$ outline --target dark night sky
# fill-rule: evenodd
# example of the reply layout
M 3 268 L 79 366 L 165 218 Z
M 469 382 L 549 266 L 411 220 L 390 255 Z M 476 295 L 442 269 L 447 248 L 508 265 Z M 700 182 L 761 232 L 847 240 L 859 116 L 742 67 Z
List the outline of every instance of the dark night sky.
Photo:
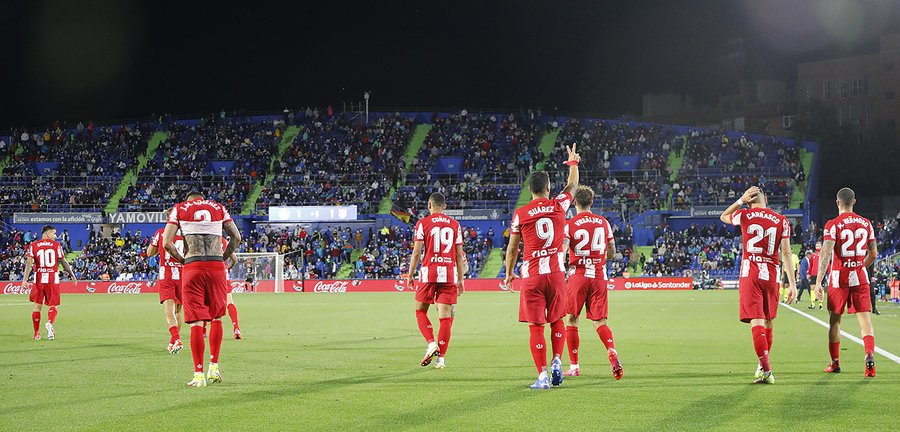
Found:
M 525 2 L 366 2 L 355 5 L 300 2 L 244 2 L 241 7 L 185 5 L 192 2 L 76 2 L 57 0 L 5 4 L 0 19 L 0 126 L 49 124 L 53 119 L 107 121 L 165 112 L 188 115 L 225 109 L 278 110 L 285 106 L 325 105 L 360 99 L 363 90 L 371 90 L 375 107 L 557 107 L 562 110 L 612 114 L 639 113 L 642 93 L 663 91 L 689 93 L 704 101 L 733 90 L 739 78 L 795 79 L 797 60 L 870 50 L 880 34 L 894 27 L 896 13 L 890 1 L 806 1 L 772 0 Z M 827 3 L 837 10 L 813 10 Z

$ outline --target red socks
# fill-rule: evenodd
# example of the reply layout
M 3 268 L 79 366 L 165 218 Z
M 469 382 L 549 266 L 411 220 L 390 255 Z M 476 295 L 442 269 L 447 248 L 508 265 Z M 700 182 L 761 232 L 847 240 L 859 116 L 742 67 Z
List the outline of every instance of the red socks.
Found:
M 544 333 L 544 325 L 532 325 L 529 326 L 530 332 L 530 347 L 535 365 L 539 373 L 543 371 L 547 364 L 546 351 L 546 343 Z
M 56 307 L 52 306 L 50 306 L 48 310 L 48 320 L 51 324 L 55 324 L 55 320 L 58 312 Z
M 445 357 L 448 349 L 451 333 L 451 329 L 453 321 L 452 317 L 447 318 L 440 318 L 440 326 L 438 334 L 438 343 L 440 351 L 440 357 Z
M 192 356 L 195 368 L 195 372 L 203 372 L 204 352 L 205 348 L 204 333 L 204 327 L 199 325 L 197 326 L 191 326 L 190 343 Z
M 874 337 L 874 336 L 869 335 L 871 336 L 865 336 L 863 337 L 864 345 L 865 352 L 867 356 L 874 355 L 875 348 Z
M 611 349 L 615 349 L 615 346 L 611 329 L 607 325 L 603 325 L 599 327 L 598 326 L 597 331 L 598 335 L 602 343 L 603 343 L 607 350 Z
M 41 316 L 40 312 L 32 312 L 32 319 L 33 323 L 34 333 L 38 333 L 40 326 Z
M 771 372 L 771 366 L 769 360 L 769 355 L 768 351 L 769 343 L 766 336 L 766 328 L 763 326 L 753 326 L 751 329 L 754 347 L 754 348 L 759 359 L 759 362 L 765 372 Z
M 773 345 L 773 328 L 766 328 L 766 336 L 768 344 L 768 350 L 770 353 Z
M 169 329 L 170 335 L 171 333 L 170 343 L 174 343 L 176 340 L 180 339 L 180 335 L 177 326 L 170 326 Z
M 578 364 L 578 348 L 580 344 L 580 340 L 577 326 L 566 326 L 566 338 L 568 349 L 570 361 L 571 364 Z
M 426 340 L 429 344 L 435 341 L 433 330 L 433 327 L 427 315 L 427 311 L 416 310 L 416 317 L 419 329 L 421 333 Z
M 227 307 L 228 314 L 232 323 L 234 328 L 238 328 L 238 312 L 236 306 L 233 304 L 228 304 Z
M 837 362 L 839 361 L 840 349 L 840 341 L 836 342 L 830 342 L 829 345 L 829 350 L 832 362 Z
M 218 363 L 219 354 L 223 338 L 223 328 L 222 321 L 218 319 L 212 321 L 210 325 L 209 338 L 210 345 L 211 363 Z
M 565 347 L 566 335 L 565 325 L 561 319 L 552 323 L 550 327 L 551 329 L 551 339 L 552 351 L 554 358 L 558 356 L 561 358 Z

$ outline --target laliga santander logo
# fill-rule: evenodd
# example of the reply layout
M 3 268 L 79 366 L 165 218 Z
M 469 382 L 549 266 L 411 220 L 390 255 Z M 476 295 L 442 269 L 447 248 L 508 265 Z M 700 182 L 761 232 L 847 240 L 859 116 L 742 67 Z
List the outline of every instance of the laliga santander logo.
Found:
M 346 293 L 347 291 L 348 281 L 336 281 L 329 283 L 319 281 L 315 284 L 313 292 L 320 293 Z
M 10 282 L 5 285 L 3 292 L 5 294 L 31 294 L 31 288 L 25 288 L 18 284 Z
M 142 283 L 138 282 L 128 282 L 130 283 L 123 284 L 111 283 L 108 288 L 108 294 L 141 294 L 141 287 Z
M 625 282 L 624 286 L 626 290 L 632 288 L 632 282 Z

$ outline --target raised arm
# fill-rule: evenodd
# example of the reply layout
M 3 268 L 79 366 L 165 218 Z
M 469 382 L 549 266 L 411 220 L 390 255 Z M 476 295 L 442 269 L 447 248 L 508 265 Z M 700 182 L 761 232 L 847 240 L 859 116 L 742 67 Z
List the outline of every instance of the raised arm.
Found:
M 237 247 L 240 243 L 242 239 L 240 232 L 236 225 L 233 221 L 229 221 L 225 223 L 223 228 L 230 238 L 230 240 L 227 245 L 223 253 L 223 260 L 226 260 L 232 257 Z
M 581 159 L 580 155 L 576 152 L 576 146 L 574 143 L 571 147 L 567 146 L 568 158 L 565 164 L 569 165 L 569 172 L 566 186 L 563 191 L 573 195 L 579 184 L 579 171 L 578 164 Z
M 753 186 L 746 190 L 744 194 L 735 202 L 728 207 L 720 216 L 720 220 L 726 224 L 733 225 L 731 218 L 731 215 L 744 205 L 753 201 L 759 193 L 759 187 Z
M 510 233 L 509 242 L 506 254 L 506 275 L 504 280 L 504 284 L 507 285 L 511 283 L 514 279 L 518 277 L 514 272 L 519 253 L 519 246 L 521 239 L 520 234 L 514 234 Z
M 789 287 L 788 296 L 789 302 L 794 300 L 797 296 L 796 275 L 793 260 L 793 256 L 791 248 L 790 239 L 784 237 L 781 241 L 781 258 L 786 275 L 787 273 Z

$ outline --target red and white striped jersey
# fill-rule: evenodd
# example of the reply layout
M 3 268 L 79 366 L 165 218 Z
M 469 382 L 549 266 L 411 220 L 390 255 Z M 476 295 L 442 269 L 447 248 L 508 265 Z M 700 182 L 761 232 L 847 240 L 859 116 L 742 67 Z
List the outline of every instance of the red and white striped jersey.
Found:
M 743 208 L 733 213 L 731 219 L 732 224 L 741 228 L 743 253 L 741 267 L 741 278 L 749 278 L 767 282 L 777 282 L 779 273 L 778 267 L 780 263 L 779 252 L 781 239 L 790 238 L 791 230 L 789 219 L 768 208 Z
M 523 258 L 524 262 L 520 271 L 521 277 L 525 278 L 533 275 L 565 272 L 565 252 L 561 250 L 566 222 L 565 215 L 572 202 L 572 195 L 564 192 L 553 198 L 538 198 L 516 210 L 510 226 L 510 234 L 520 234 L 524 245 Z
M 864 259 L 867 254 L 868 242 L 875 240 L 873 225 L 869 220 L 852 212 L 841 213 L 837 218 L 828 221 L 824 228 L 824 240 L 830 240 L 835 242 L 833 258 L 831 263 L 830 286 L 837 288 L 846 288 L 869 284 L 867 269 L 864 266 Z
M 414 230 L 414 241 L 424 242 L 423 247 L 425 252 L 419 273 L 419 281 L 425 283 L 458 283 L 458 277 L 456 269 L 456 246 L 464 244 L 459 222 L 451 217 L 441 213 L 436 213 L 425 217 L 418 221 Z
M 150 245 L 158 248 L 159 258 L 159 273 L 158 280 L 180 280 L 182 268 L 182 264 L 174 260 L 166 250 L 162 247 L 163 243 L 163 238 L 164 228 L 160 228 L 154 235 L 151 240 Z M 182 236 L 176 235 L 173 242 L 177 250 L 183 255 L 184 253 L 184 240 Z
M 58 267 L 60 260 L 64 258 L 64 254 L 61 246 L 57 241 L 46 239 L 41 239 L 30 244 L 27 249 L 27 253 L 34 261 L 35 282 L 42 284 L 59 284 Z
M 206 234 L 222 236 L 223 231 L 223 224 L 233 220 L 226 208 L 220 204 L 214 201 L 205 199 L 194 199 L 196 200 L 186 201 L 174 206 L 169 216 L 168 223 L 178 225 L 181 229 L 182 235 Z
M 570 274 L 578 274 L 588 278 L 606 278 L 606 262 L 607 246 L 614 238 L 610 224 L 604 217 L 590 212 L 584 212 L 578 214 L 567 222 L 565 226 L 564 237 L 569 240 L 569 258 Z

